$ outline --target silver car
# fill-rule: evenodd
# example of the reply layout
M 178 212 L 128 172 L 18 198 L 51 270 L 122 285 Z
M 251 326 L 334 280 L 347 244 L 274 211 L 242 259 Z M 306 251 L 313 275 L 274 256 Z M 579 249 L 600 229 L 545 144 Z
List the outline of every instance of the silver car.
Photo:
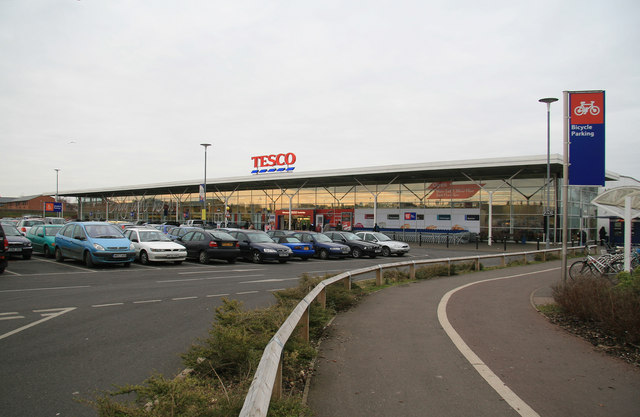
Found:
M 362 238 L 364 241 L 369 242 L 376 243 L 382 246 L 382 256 L 390 256 L 395 253 L 398 256 L 402 256 L 410 251 L 410 247 L 407 243 L 393 240 L 386 235 L 382 233 L 378 232 L 357 232 L 356 235 Z

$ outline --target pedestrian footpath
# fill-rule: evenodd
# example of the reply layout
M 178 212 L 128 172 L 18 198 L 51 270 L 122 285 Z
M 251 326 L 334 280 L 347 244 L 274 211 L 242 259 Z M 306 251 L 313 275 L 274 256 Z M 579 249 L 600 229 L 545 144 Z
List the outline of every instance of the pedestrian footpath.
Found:
M 367 297 L 355 308 L 336 317 L 320 347 L 314 374 L 310 384 L 307 402 L 317 416 L 389 416 L 577 416 L 640 416 L 640 369 L 597 351 L 588 343 L 551 324 L 535 310 L 532 302 L 545 303 L 551 300 L 551 286 L 558 282 L 560 261 L 468 274 L 387 288 Z M 477 359 L 471 363 L 452 341 L 438 317 L 438 307 L 446 293 L 451 298 L 443 309 L 452 327 Z M 492 388 L 478 370 L 487 368 L 504 390 Z M 526 407 L 514 408 L 504 394 L 511 391 Z

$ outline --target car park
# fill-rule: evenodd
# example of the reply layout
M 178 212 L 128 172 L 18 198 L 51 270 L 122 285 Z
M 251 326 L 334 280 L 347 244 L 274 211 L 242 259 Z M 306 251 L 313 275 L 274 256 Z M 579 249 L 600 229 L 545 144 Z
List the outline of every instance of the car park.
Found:
M 350 250 L 349 246 L 342 244 L 333 242 L 329 237 L 321 233 L 309 231 L 302 231 L 300 232 L 296 232 L 292 235 L 297 238 L 302 242 L 312 244 L 316 256 L 320 257 L 321 259 L 338 258 L 344 258 L 350 255 Z
M 292 251 L 292 256 L 300 258 L 304 261 L 306 261 L 314 256 L 315 252 L 312 245 L 309 243 L 302 243 L 299 239 L 294 236 L 290 235 L 281 235 L 283 236 L 271 238 L 277 243 L 289 247 Z
M 364 241 L 369 242 L 376 243 L 382 246 L 382 256 L 390 256 L 394 254 L 398 256 L 402 256 L 410 251 L 410 247 L 407 243 L 394 240 L 382 233 L 378 232 L 357 232 L 356 235 L 362 238 Z
M 238 240 L 241 254 L 242 257 L 255 263 L 261 263 L 265 260 L 276 260 L 281 263 L 286 263 L 292 256 L 292 250 L 288 247 L 274 242 L 265 232 L 257 230 L 231 229 L 224 229 L 232 236 Z
M 197 259 L 200 263 L 207 264 L 213 259 L 225 260 L 229 263 L 235 263 L 237 258 L 241 255 L 238 240 L 226 232 L 217 230 L 191 230 L 182 237 L 177 240 L 186 247 L 187 257 L 191 259 Z
M 382 254 L 382 247 L 376 243 L 366 242 L 354 233 L 346 231 L 329 231 L 324 233 L 335 242 L 344 244 L 350 247 L 350 253 L 352 257 L 357 258 L 364 256 L 368 256 L 372 258 Z
M 124 236 L 118 227 L 112 224 L 103 222 L 70 222 L 59 231 L 55 239 L 55 255 L 56 261 L 61 262 L 66 258 L 76 259 L 84 262 L 86 266 L 91 267 L 98 263 L 106 264 L 120 263 L 128 267 L 135 259 L 136 255 L 135 248 L 132 242 Z
M 182 245 L 173 241 L 157 229 L 146 227 L 133 227 L 127 228 L 124 232 L 124 236 L 130 240 L 135 248 L 136 257 L 142 265 L 146 265 L 152 262 L 172 262 L 176 264 L 180 264 L 186 259 L 187 253 L 186 248 Z
M 7 255 L 10 257 L 16 256 L 20 256 L 24 259 L 27 260 L 31 258 L 33 249 L 31 241 L 28 239 L 15 227 L 5 225 L 3 228 L 5 236 L 8 241 L 8 246 Z
M 31 227 L 25 236 L 32 242 L 33 251 L 41 253 L 46 257 L 52 257 L 55 252 L 55 237 L 57 233 L 64 226 L 57 224 L 44 224 Z
M 39 218 L 24 218 L 26 219 L 21 219 L 16 226 L 22 235 L 26 235 L 26 234 L 30 228 L 36 225 L 39 225 L 44 224 L 44 220 Z
M 9 244 L 7 239 L 5 235 L 4 229 L 2 224 L 0 224 L 0 273 L 3 273 L 6 268 L 8 264 L 8 254 Z

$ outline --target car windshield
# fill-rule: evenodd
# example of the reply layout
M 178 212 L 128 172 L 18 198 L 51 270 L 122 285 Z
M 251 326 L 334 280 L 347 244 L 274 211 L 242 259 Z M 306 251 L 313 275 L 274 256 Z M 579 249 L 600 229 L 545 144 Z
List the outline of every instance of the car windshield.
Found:
M 342 232 L 342 236 L 347 240 L 352 241 L 359 241 L 363 239 L 353 233 L 349 232 Z
M 27 227 L 31 227 L 44 224 L 44 221 L 38 220 L 28 220 L 23 222 L 23 226 Z
M 45 230 L 45 235 L 48 236 L 55 236 L 60 229 L 61 231 L 61 227 L 46 227 Z
M 166 241 L 172 241 L 167 236 L 162 233 L 158 231 L 152 230 L 148 231 L 140 231 L 139 234 L 139 238 L 141 242 L 145 242 Z
M 247 234 L 250 241 L 256 243 L 273 243 L 274 241 L 265 233 L 250 233 L 248 234 Z
M 386 235 L 382 233 L 376 232 L 377 233 L 372 233 L 375 238 L 380 241 L 391 241 L 392 239 Z
M 316 241 L 326 243 L 331 243 L 332 241 L 330 238 L 323 234 L 316 234 L 312 236 L 314 236 Z
M 12 226 L 5 226 L 3 228 L 7 236 L 22 236 L 22 235 L 18 230 L 18 229 Z
M 211 234 L 214 238 L 222 240 L 235 240 L 235 238 L 227 233 L 223 232 L 211 232 Z
M 88 235 L 93 238 L 122 238 L 123 236 L 118 228 L 114 226 L 109 224 L 103 225 L 87 225 L 86 230 Z

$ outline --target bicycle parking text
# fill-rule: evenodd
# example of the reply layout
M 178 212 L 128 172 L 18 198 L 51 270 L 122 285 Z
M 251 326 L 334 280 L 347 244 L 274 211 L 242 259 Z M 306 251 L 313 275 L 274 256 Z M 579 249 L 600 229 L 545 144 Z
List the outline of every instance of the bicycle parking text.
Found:
M 595 132 L 593 132 L 593 126 L 591 125 L 571 125 L 571 137 L 585 137 L 583 136 L 593 137 L 595 136 Z

